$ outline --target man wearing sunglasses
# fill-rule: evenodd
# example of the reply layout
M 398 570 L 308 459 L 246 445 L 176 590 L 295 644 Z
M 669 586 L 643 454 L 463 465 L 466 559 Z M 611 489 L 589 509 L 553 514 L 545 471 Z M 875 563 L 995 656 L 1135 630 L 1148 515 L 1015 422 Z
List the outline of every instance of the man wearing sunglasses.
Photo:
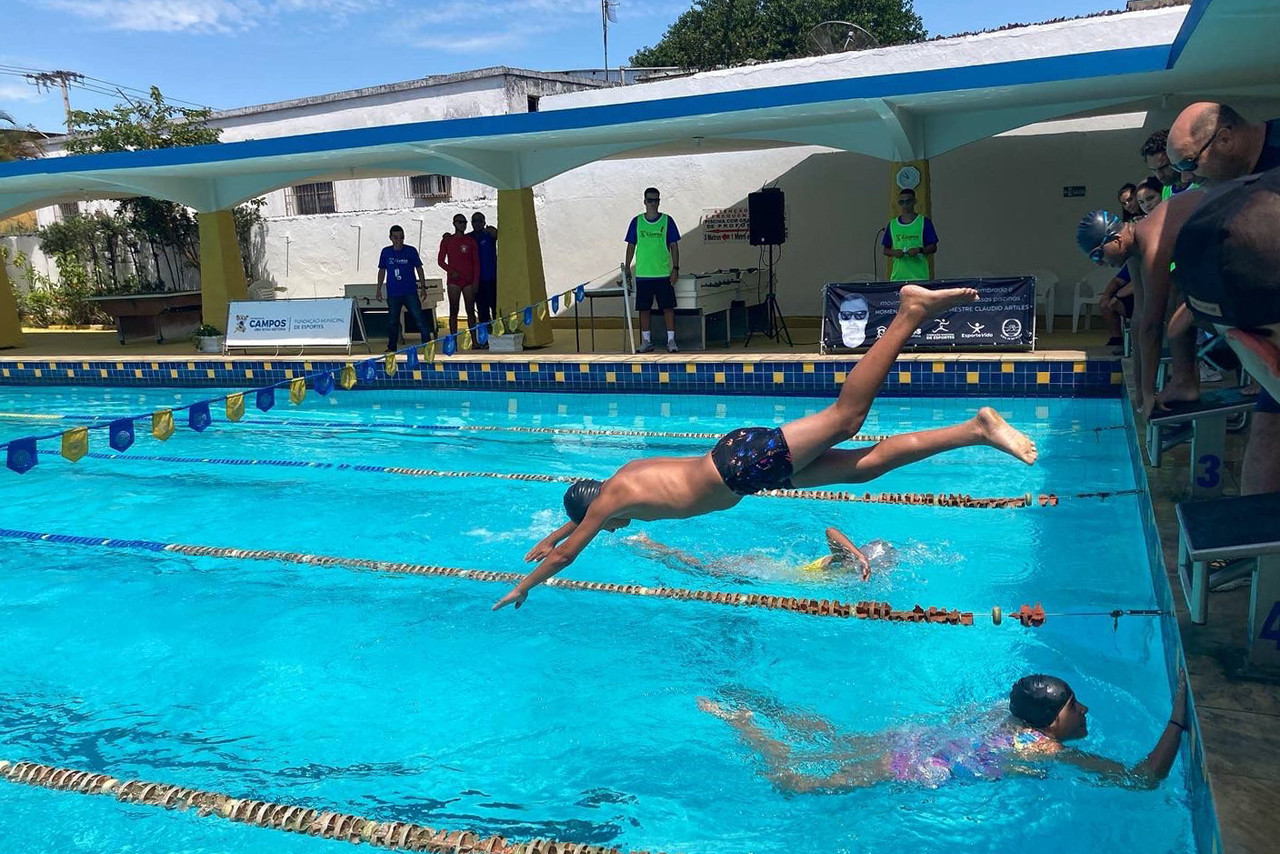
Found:
M 892 259 L 890 281 L 912 282 L 925 281 L 932 279 L 928 257 L 936 253 L 938 238 L 931 220 L 915 211 L 916 195 L 913 189 L 905 188 L 899 191 L 898 203 L 900 214 L 891 221 L 885 230 L 882 242 L 883 254 Z
M 679 232 L 674 220 L 659 211 L 660 193 L 657 188 L 651 187 L 645 190 L 643 196 L 645 211 L 631 220 L 625 238 L 626 246 L 625 269 L 630 277 L 634 259 L 635 296 L 641 334 L 641 345 L 637 352 L 644 353 L 654 352 L 650 330 L 652 309 L 655 302 L 663 313 L 668 352 L 677 353 L 674 326 L 674 311 L 677 302 L 674 287 L 679 275 Z

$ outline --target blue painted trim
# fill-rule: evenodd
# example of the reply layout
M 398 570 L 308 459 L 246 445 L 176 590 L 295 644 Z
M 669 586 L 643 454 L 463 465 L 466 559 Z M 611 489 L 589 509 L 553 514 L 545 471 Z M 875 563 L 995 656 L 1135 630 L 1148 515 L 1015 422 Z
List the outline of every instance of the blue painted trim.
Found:
M 0 164 L 0 179 L 22 175 L 71 173 L 115 169 L 189 165 L 360 148 L 518 134 L 565 132 L 590 128 L 825 103 L 1163 72 L 1168 66 L 1169 45 L 1148 46 L 951 68 L 794 84 L 615 105 L 382 126 L 202 146 L 37 159 Z
M 1187 44 L 1203 19 L 1213 0 L 1193 0 L 1186 16 L 1170 48 L 1166 69 L 1173 69 Z

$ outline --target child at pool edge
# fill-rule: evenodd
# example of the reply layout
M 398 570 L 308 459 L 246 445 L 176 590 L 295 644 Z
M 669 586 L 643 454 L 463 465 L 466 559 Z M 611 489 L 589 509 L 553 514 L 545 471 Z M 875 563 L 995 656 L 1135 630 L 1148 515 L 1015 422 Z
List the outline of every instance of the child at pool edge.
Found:
M 986 406 L 971 420 L 950 427 L 893 436 L 867 448 L 839 449 L 834 446 L 853 437 L 861 427 L 876 396 L 901 351 L 919 326 L 954 306 L 979 300 L 978 292 L 972 288 L 930 289 L 910 284 L 900 288 L 898 312 L 886 330 L 849 373 L 835 402 L 821 411 L 790 422 L 779 428 L 740 428 L 722 437 L 712 451 L 700 457 L 640 459 L 626 464 L 606 481 L 581 480 L 571 484 L 563 500 L 571 521 L 537 544 L 525 558 L 542 562 L 492 607 L 494 611 L 513 603 L 519 609 L 531 589 L 569 566 L 601 530 L 618 531 L 635 519 L 647 521 L 698 516 L 733 508 L 747 495 L 774 489 L 806 488 L 871 481 L 889 471 L 948 450 L 981 445 L 991 446 L 1031 466 L 1038 455 L 1034 443 Z
M 825 531 L 829 554 L 801 566 L 797 571 L 808 573 L 842 573 L 857 570 L 863 581 L 869 580 L 875 561 L 875 569 L 885 571 L 894 563 L 896 551 L 893 546 L 882 540 L 871 540 L 861 549 L 836 527 L 828 527 Z M 688 568 L 706 571 L 714 575 L 737 574 L 733 571 L 743 562 L 734 558 L 722 558 L 703 561 L 683 551 L 655 541 L 642 532 L 627 539 L 642 553 L 679 569 Z
M 931 741 L 917 732 L 891 730 L 873 735 L 839 734 L 831 723 L 817 716 L 801 716 L 784 711 L 770 715 L 791 728 L 824 735 L 830 744 L 830 750 L 797 756 L 789 745 L 766 735 L 750 709 L 741 707 L 731 710 L 707 698 L 698 698 L 698 708 L 729 723 L 766 764 L 765 776 L 783 793 L 832 793 L 867 787 L 886 782 L 904 782 L 934 788 L 953 778 L 998 779 L 1007 773 L 1044 778 L 1046 763 L 1061 762 L 1083 770 L 1103 784 L 1154 790 L 1168 775 L 1177 756 L 1187 717 L 1185 672 L 1180 670 L 1171 716 L 1160 738 L 1147 756 L 1134 766 L 1067 746 L 1066 742 L 1087 737 L 1087 707 L 1078 702 L 1070 686 L 1059 678 L 1040 674 L 1023 677 L 1010 688 L 1009 715 L 977 736 L 944 735 Z M 794 771 L 800 763 L 841 762 L 839 769 L 826 777 Z

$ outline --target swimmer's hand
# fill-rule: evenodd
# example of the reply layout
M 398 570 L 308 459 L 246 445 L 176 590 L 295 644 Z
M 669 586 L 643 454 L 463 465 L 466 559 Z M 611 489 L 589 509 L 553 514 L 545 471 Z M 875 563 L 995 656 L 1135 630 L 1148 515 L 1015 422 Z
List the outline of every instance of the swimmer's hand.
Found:
M 528 595 L 528 591 L 523 589 L 518 585 L 492 606 L 492 611 L 500 610 L 510 604 L 514 603 L 515 608 L 518 609 L 523 605 Z
M 540 561 L 550 554 L 556 543 L 548 538 L 541 541 L 531 548 L 524 558 L 525 562 L 533 562 Z

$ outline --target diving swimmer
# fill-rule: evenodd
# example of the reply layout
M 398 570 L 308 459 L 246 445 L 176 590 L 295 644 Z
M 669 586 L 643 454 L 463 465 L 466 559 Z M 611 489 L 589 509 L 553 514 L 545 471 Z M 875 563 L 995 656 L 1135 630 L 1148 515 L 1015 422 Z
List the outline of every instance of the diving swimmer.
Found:
M 1171 716 L 1160 738 L 1145 759 L 1132 766 L 1067 745 L 1088 735 L 1086 706 L 1079 702 L 1070 686 L 1058 677 L 1040 674 L 1021 677 L 1010 689 L 1008 714 L 990 719 L 974 733 L 961 735 L 941 730 L 895 730 L 872 735 L 844 735 L 826 720 L 769 708 L 763 712 L 778 724 L 801 736 L 821 735 L 825 749 L 801 753 L 765 733 L 752 710 L 741 706 L 731 709 L 704 697 L 698 700 L 699 709 L 727 721 L 765 762 L 765 774 L 780 790 L 791 793 L 840 792 L 892 781 L 934 788 L 952 779 L 997 779 L 1009 773 L 1043 778 L 1046 765 L 1059 762 L 1079 768 L 1103 783 L 1151 790 L 1167 777 L 1178 752 L 1187 717 L 1185 674 L 1180 673 Z M 839 769 L 827 776 L 799 773 L 794 768 L 813 762 L 839 763 Z
M 950 427 L 893 436 L 869 447 L 848 450 L 833 447 L 857 434 L 900 351 L 920 325 L 952 307 L 980 299 L 976 290 L 968 288 L 932 289 L 914 285 L 901 287 L 898 311 L 888 328 L 851 370 L 835 403 L 818 412 L 777 427 L 739 428 L 722 437 L 710 452 L 698 457 L 640 459 L 626 464 L 606 481 L 582 480 L 574 482 L 565 493 L 564 505 L 570 520 L 529 551 L 527 559 L 542 562 L 493 606 L 494 611 L 510 604 L 522 605 L 530 590 L 570 565 L 601 530 L 616 531 L 636 520 L 681 519 L 731 509 L 747 495 L 774 489 L 808 488 L 870 481 L 894 469 L 949 450 L 983 445 L 995 448 L 1031 466 L 1038 454 L 1033 441 L 1006 423 L 993 409 L 983 407 L 973 419 Z
M 798 568 L 806 573 L 837 573 L 858 572 L 864 582 L 869 579 L 873 569 L 880 571 L 888 569 L 896 561 L 896 548 L 882 540 L 871 540 L 859 548 L 844 534 L 835 527 L 828 527 L 825 532 L 829 553 Z M 683 551 L 655 541 L 645 534 L 641 533 L 627 539 L 641 553 L 678 569 L 691 569 L 705 571 L 715 575 L 732 575 L 736 578 L 743 565 L 753 562 L 751 557 L 723 558 L 704 561 Z

